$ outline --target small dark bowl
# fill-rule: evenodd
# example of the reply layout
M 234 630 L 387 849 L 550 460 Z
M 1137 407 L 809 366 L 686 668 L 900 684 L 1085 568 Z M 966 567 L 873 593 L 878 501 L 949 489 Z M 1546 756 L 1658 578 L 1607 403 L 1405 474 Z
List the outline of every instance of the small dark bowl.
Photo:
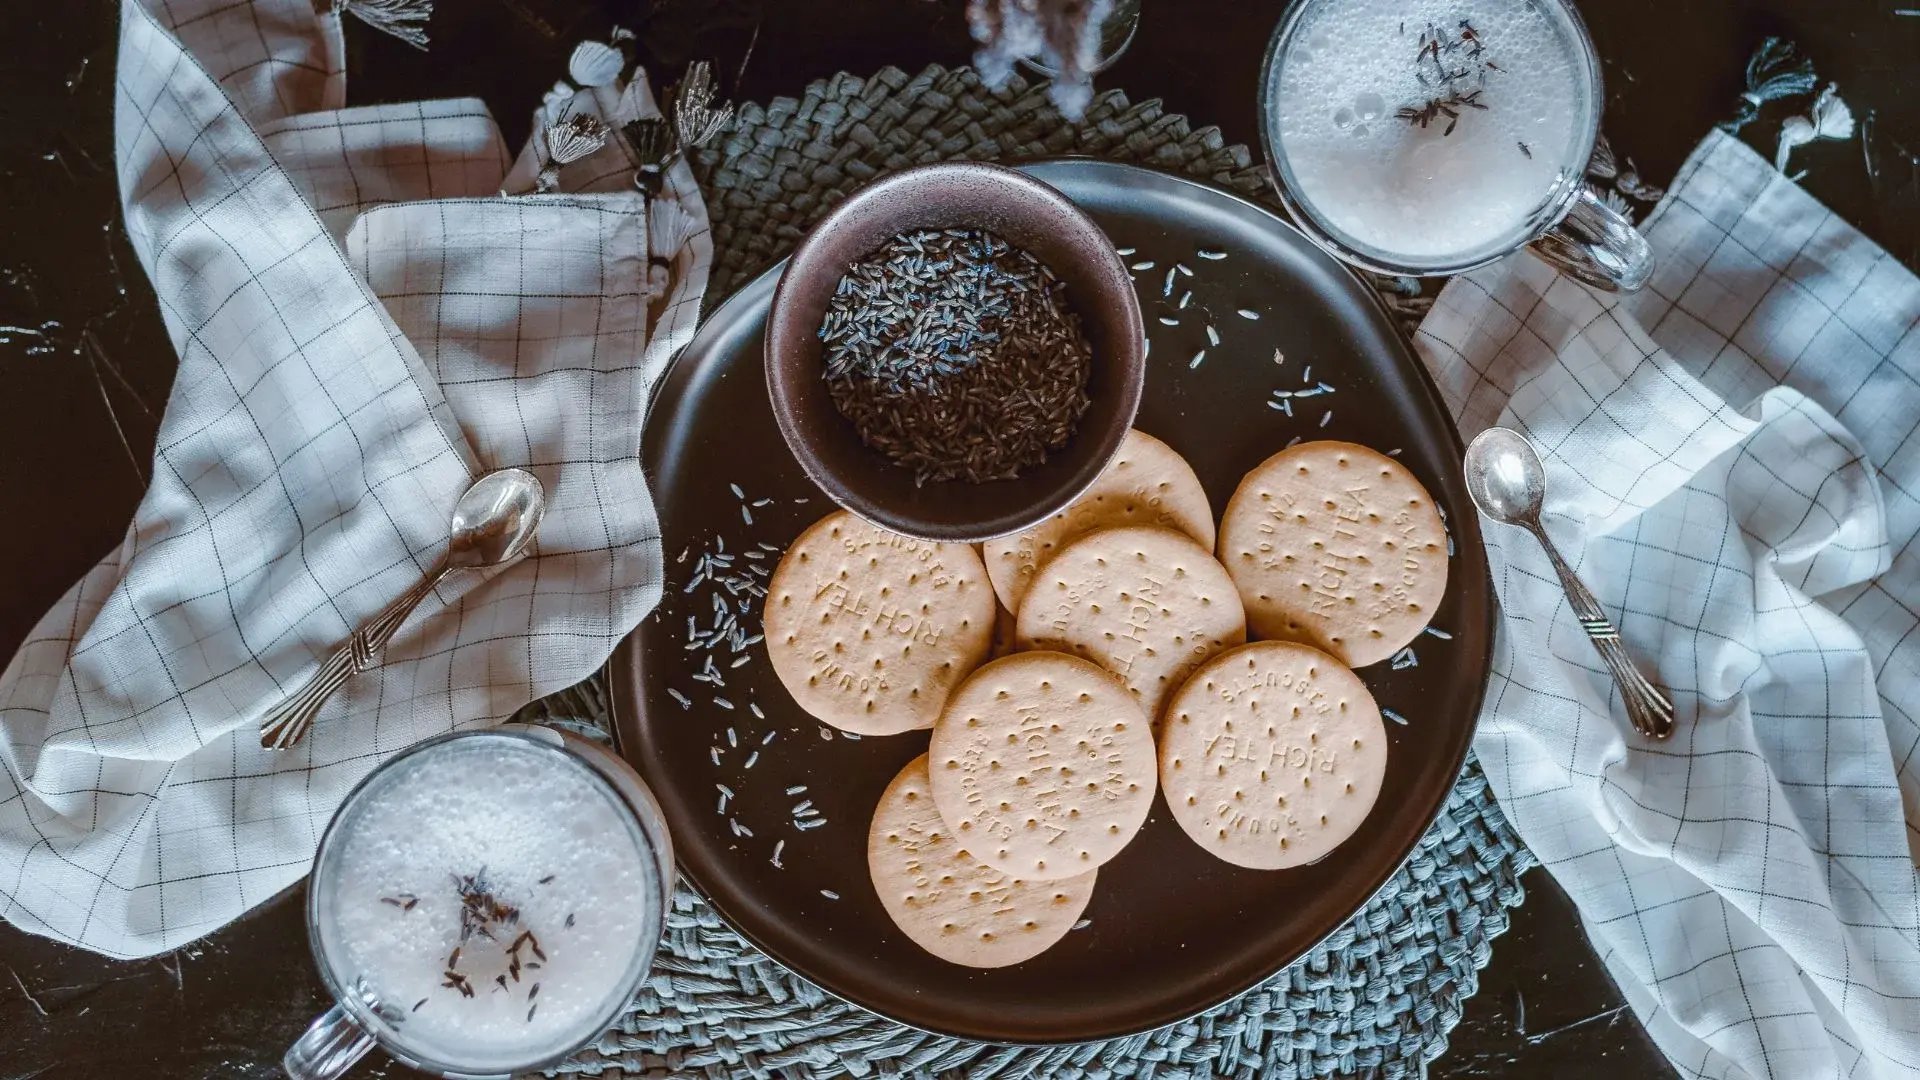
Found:
M 922 539 L 973 542 L 1020 532 L 1065 507 L 1090 485 L 1110 460 L 1133 422 L 1141 394 L 1145 360 L 1142 316 L 1130 277 L 1105 232 L 1055 189 L 1010 169 L 982 163 L 946 163 L 913 168 L 886 177 L 848 197 L 819 222 L 795 250 L 774 293 L 765 339 L 766 374 L 774 415 L 790 449 L 811 479 L 843 507 L 890 531 Z M 1032 253 L 1066 283 L 1068 304 L 1080 317 L 1091 349 L 1090 406 L 1067 444 L 1013 480 L 978 483 L 956 480 L 915 485 L 913 472 L 867 447 L 833 403 L 822 375 L 822 343 L 818 335 L 830 299 L 848 265 L 904 231 L 952 227 L 983 228 Z

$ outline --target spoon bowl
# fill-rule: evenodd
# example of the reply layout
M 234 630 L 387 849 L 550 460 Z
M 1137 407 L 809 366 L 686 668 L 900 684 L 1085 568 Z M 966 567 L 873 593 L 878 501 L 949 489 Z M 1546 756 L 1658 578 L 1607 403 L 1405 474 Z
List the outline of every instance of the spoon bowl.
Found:
M 530 472 L 515 467 L 489 472 L 470 486 L 457 501 L 452 515 L 449 560 L 454 567 L 471 568 L 500 564 L 513 560 L 523 553 L 534 537 L 544 513 L 544 491 L 541 482 Z
M 1476 506 L 1490 518 L 1505 524 L 1523 526 L 1538 522 L 1543 505 L 1546 479 L 1544 466 L 1531 444 L 1524 436 L 1508 428 L 1494 427 L 1485 430 L 1472 441 L 1465 452 L 1464 470 L 1469 494 Z

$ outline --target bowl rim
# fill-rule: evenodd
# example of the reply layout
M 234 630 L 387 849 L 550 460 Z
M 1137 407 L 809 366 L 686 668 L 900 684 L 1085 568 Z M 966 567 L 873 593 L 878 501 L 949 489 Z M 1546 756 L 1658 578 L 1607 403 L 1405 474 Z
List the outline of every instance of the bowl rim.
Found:
M 1145 383 L 1145 322 L 1128 270 L 1103 229 L 1057 188 L 1006 165 L 975 160 L 921 164 L 892 172 L 849 193 L 813 224 L 788 256 L 770 301 L 762 348 L 764 375 L 775 422 L 788 449 L 809 479 L 839 507 L 882 529 L 912 538 L 936 542 L 984 542 L 1024 532 L 1069 506 L 1094 484 L 1113 459 L 1136 418 Z M 855 489 L 808 448 L 794 400 L 779 374 L 776 352 L 795 329 L 796 269 L 817 263 L 824 238 L 869 204 L 901 188 L 913 188 L 942 173 L 987 178 L 1023 198 L 1046 205 L 1068 228 L 1096 237 L 1106 272 L 1127 285 L 1119 312 L 1119 348 L 1104 358 L 1126 377 L 1116 380 L 1117 409 L 1107 429 L 1098 432 L 1093 454 L 1068 481 L 1032 501 L 1007 527 L 984 528 L 963 523 L 929 521 L 917 514 L 906 513 Z M 900 231 L 915 227 L 910 218 L 901 223 Z

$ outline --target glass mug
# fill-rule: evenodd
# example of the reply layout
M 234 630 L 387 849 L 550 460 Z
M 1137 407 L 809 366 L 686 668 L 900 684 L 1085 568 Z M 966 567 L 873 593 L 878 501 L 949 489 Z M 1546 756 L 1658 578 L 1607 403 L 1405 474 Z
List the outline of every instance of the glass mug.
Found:
M 309 883 L 308 928 L 317 968 L 336 1003 L 285 1053 L 282 1065 L 292 1080 L 333 1080 L 376 1046 L 412 1068 L 450 1078 L 503 1077 L 553 1066 L 610 1028 L 650 972 L 675 880 L 670 843 L 657 803 L 633 769 L 606 747 L 547 727 L 507 726 L 432 738 L 384 762 L 350 792 L 320 841 Z
M 1094 75 L 1105 71 L 1118 61 L 1135 39 L 1141 20 L 1140 0 L 1111 0 L 1110 7 L 1100 23 L 1094 59 L 1087 69 L 1087 74 Z M 1021 65 L 1044 77 L 1050 78 L 1057 77 L 1060 73 L 1054 66 L 1039 56 L 1027 56 L 1020 60 Z
M 1586 189 L 1583 172 L 1596 142 L 1603 95 L 1594 44 L 1576 11 L 1564 0 L 1294 0 L 1270 42 L 1261 81 L 1262 137 L 1279 196 L 1295 224 L 1324 249 L 1354 265 L 1385 274 L 1424 276 L 1460 274 L 1527 246 L 1572 277 L 1600 288 L 1625 292 L 1642 288 L 1653 270 L 1650 249 L 1631 223 Z

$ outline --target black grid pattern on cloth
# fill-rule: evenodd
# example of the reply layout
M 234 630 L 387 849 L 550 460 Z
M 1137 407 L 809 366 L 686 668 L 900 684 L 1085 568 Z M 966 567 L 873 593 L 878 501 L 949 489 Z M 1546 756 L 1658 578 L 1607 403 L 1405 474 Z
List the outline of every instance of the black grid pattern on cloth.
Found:
M 1920 439 L 1920 280 L 1736 140 L 1716 133 L 1698 148 L 1644 228 L 1659 260 L 1650 289 L 1625 299 L 1595 294 L 1523 255 L 1457 280 L 1441 293 L 1416 342 L 1469 435 L 1494 422 L 1523 429 L 1541 447 L 1551 475 L 1548 527 L 1618 622 L 1638 658 L 1674 696 L 1681 718 L 1671 743 L 1649 744 L 1630 736 L 1620 704 L 1536 544 L 1516 530 L 1489 525 L 1489 548 L 1506 623 L 1477 749 L 1496 794 L 1526 841 L 1572 895 L 1597 946 L 1650 1033 L 1688 1076 L 1883 1077 L 1920 1072 L 1920 885 L 1912 854 L 1920 837 L 1920 729 L 1911 704 L 1920 698 Z
M 496 194 L 510 159 L 491 115 L 478 99 L 454 99 L 366 106 L 321 113 L 300 113 L 260 125 L 257 130 L 278 163 L 338 240 L 362 212 L 376 205 L 442 198 L 483 197 Z
M 472 101 L 434 102 L 343 110 L 338 19 L 301 0 L 125 0 L 117 77 L 116 147 L 128 228 L 181 357 L 148 490 L 125 541 L 42 620 L 0 683 L 0 919 L 116 956 L 150 955 L 213 930 L 300 877 L 339 798 L 384 757 L 431 734 L 491 723 L 590 674 L 659 596 L 659 535 L 638 455 L 639 420 L 653 376 L 689 334 L 705 283 L 705 254 L 681 244 L 665 288 L 649 288 L 649 218 L 637 193 L 571 193 L 516 200 L 498 198 L 508 163 L 492 121 Z M 257 719 L 365 619 L 413 584 L 444 549 L 450 507 L 478 469 L 527 466 L 545 483 L 548 509 L 532 557 L 501 572 L 456 574 L 409 620 L 377 669 L 350 681 L 299 748 L 278 755 L 258 747 Z M 690 171 L 678 167 L 659 206 L 681 216 L 679 236 L 704 235 L 704 215 Z M 643 84 L 620 99 L 628 119 L 654 107 Z

